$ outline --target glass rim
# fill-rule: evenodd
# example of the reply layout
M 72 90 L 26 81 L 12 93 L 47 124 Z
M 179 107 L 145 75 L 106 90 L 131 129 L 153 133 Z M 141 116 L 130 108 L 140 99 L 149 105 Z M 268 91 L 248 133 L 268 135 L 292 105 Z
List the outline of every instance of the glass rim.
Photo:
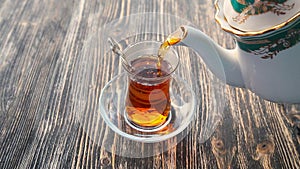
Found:
M 157 81 L 165 79 L 171 76 L 177 69 L 179 65 L 180 61 L 180 59 L 177 51 L 171 46 L 170 47 L 168 53 L 171 52 L 174 54 L 176 59 L 177 59 L 176 64 L 172 65 L 172 67 L 171 71 L 166 74 L 163 75 L 158 77 L 144 77 L 136 74 L 138 73 L 134 72 L 127 67 L 125 62 L 123 61 L 125 60 L 120 61 L 122 62 L 122 66 L 126 71 L 129 74 L 134 77 L 142 80 L 153 81 Z M 138 45 L 143 44 L 149 43 L 150 44 L 158 44 L 158 46 L 159 47 L 162 42 L 156 41 L 144 40 L 146 41 L 142 41 L 132 44 L 128 45 L 124 50 L 125 57 L 126 56 L 128 56 L 128 50 Z M 150 56 L 157 56 L 154 54 Z M 157 51 L 158 49 L 157 47 Z

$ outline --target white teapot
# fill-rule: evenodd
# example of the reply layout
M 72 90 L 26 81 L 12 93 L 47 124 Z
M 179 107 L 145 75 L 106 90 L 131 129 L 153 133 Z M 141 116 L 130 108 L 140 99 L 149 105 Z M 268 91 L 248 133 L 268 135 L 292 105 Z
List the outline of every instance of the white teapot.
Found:
M 222 78 L 221 74 L 225 74 L 227 83 L 234 86 L 247 88 L 265 99 L 276 102 L 285 103 L 300 103 L 300 12 L 300 0 L 217 0 L 215 4 L 217 11 L 215 17 L 217 21 L 224 30 L 230 33 L 235 37 L 236 45 L 236 49 L 224 49 L 217 44 L 209 37 L 199 30 L 189 26 L 182 26 L 180 30 L 183 31 L 184 36 L 179 44 L 188 46 L 198 52 L 209 69 L 218 77 Z M 216 64 L 216 61 L 221 61 L 223 66 L 221 67 Z

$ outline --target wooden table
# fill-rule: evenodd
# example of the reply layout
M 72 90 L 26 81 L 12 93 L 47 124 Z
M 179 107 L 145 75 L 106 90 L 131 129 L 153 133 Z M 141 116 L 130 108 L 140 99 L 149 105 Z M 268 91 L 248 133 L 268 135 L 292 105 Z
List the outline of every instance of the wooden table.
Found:
M 20 1 L 0 0 L 0 165 L 0 169 L 25 168 L 279 168 L 295 169 L 300 167 L 300 138 L 299 131 L 286 115 L 283 105 L 269 102 L 260 98 L 246 89 L 236 88 L 226 85 L 224 91 L 226 100 L 222 118 L 214 132 L 208 140 L 201 144 L 199 135 L 201 128 L 201 118 L 210 113 L 211 99 L 209 91 L 212 86 L 211 79 L 215 78 L 205 66 L 200 58 L 185 53 L 186 57 L 181 58 L 182 67 L 178 71 L 193 87 L 198 99 L 196 127 L 192 128 L 189 134 L 173 148 L 164 153 L 149 157 L 141 158 L 132 158 L 119 156 L 106 150 L 88 134 L 91 130 L 98 131 L 99 135 L 105 137 L 109 128 L 103 122 L 95 129 L 94 113 L 99 111 L 99 103 L 98 99 L 103 86 L 118 73 L 120 67 L 119 60 L 95 55 L 87 56 L 82 54 L 83 49 L 90 37 L 101 27 L 115 19 L 137 13 L 152 12 L 171 14 L 189 21 L 221 45 L 228 48 L 234 48 L 234 43 L 230 35 L 222 31 L 214 20 L 213 16 L 215 11 L 213 2 L 209 0 L 173 1 L 169 0 L 122 0 L 99 1 L 91 0 L 67 1 L 43 0 L 26 0 Z M 186 71 L 191 71 L 194 77 L 188 75 Z M 84 116 L 79 121 L 78 114 Z M 143 23 L 152 23 L 144 19 Z

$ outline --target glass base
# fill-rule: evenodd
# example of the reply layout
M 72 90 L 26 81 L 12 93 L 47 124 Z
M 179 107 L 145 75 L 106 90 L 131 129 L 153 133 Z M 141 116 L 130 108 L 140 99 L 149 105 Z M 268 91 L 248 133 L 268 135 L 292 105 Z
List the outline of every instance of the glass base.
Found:
M 174 113 L 174 109 L 171 109 L 171 110 L 168 115 L 168 117 L 167 117 L 165 122 L 164 123 L 157 126 L 150 127 L 146 127 L 140 126 L 131 121 L 128 117 L 126 111 L 124 111 L 124 119 L 127 124 L 132 128 L 138 131 L 145 132 L 156 132 L 162 130 L 166 130 L 168 128 L 168 124 L 169 124 L 172 118 L 172 114 Z

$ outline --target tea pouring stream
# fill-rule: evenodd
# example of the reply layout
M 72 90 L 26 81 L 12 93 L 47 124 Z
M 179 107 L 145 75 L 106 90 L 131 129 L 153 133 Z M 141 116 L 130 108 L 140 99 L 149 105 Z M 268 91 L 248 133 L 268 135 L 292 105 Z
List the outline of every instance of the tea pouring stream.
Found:
M 283 103 L 300 103 L 300 16 L 300 0 L 217 0 L 215 4 L 217 12 L 215 16 L 216 20 L 224 30 L 230 33 L 234 37 L 236 44 L 235 49 L 226 49 L 220 46 L 209 37 L 201 31 L 193 27 L 183 25 L 179 30 L 183 31 L 184 37 L 178 45 L 184 45 L 192 48 L 200 55 L 207 66 L 216 76 L 222 78 L 222 74 L 225 72 L 227 84 L 239 87 L 245 87 L 265 99 L 276 102 Z M 221 67 L 216 63 L 221 60 L 223 66 Z

